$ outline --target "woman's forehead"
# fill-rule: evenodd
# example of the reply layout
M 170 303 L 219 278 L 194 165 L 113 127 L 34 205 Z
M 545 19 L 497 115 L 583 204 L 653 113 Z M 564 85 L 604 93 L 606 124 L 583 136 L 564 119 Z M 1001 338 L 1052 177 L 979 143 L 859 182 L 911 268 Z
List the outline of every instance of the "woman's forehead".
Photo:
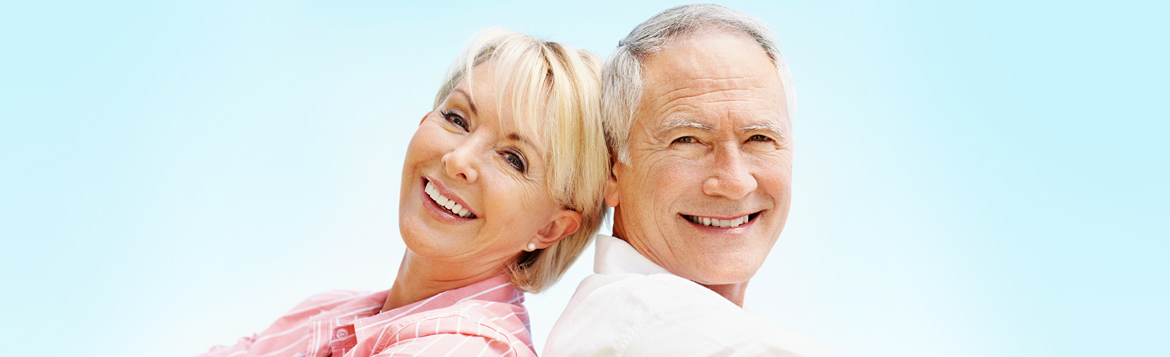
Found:
M 475 66 L 468 77 L 456 88 L 467 88 L 469 105 L 474 106 L 482 120 L 495 120 L 503 136 L 517 135 L 539 148 L 543 149 L 544 129 L 547 111 L 544 91 L 533 83 L 534 78 L 525 78 L 523 71 L 507 70 L 508 66 L 500 66 L 494 58 Z

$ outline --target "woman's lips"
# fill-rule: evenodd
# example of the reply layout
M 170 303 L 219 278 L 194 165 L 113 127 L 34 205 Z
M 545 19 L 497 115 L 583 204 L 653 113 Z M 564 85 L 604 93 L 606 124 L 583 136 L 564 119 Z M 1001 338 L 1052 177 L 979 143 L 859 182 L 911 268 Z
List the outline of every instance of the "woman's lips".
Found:
M 440 185 L 428 179 L 424 178 L 423 190 L 424 195 L 436 206 L 446 213 L 461 219 L 474 219 L 478 217 L 458 199 L 458 197 L 450 193 L 444 194 L 443 190 Z

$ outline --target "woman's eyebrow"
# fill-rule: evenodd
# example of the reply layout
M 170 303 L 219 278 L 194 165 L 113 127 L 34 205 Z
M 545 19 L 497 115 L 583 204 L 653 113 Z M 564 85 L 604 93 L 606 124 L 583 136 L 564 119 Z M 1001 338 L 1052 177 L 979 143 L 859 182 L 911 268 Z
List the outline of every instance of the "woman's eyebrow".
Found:
M 540 148 L 525 137 L 517 133 L 513 132 L 506 136 L 509 140 L 521 142 L 528 146 L 532 148 Z
M 478 115 L 476 106 L 469 93 L 461 88 L 456 88 L 452 92 L 459 93 L 464 96 L 469 106 L 470 110 L 473 115 Z

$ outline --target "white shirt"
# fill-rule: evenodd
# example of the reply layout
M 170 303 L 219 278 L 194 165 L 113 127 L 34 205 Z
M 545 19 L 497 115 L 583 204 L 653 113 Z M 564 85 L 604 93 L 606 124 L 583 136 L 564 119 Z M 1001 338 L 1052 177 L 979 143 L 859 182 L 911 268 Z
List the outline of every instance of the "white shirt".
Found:
M 762 356 L 820 356 L 823 350 L 817 343 L 796 334 L 785 331 L 763 319 L 751 315 L 722 296 L 694 282 L 672 274 L 643 256 L 625 241 L 614 237 L 598 234 L 596 240 L 595 273 L 583 280 L 547 338 L 543 356 Z

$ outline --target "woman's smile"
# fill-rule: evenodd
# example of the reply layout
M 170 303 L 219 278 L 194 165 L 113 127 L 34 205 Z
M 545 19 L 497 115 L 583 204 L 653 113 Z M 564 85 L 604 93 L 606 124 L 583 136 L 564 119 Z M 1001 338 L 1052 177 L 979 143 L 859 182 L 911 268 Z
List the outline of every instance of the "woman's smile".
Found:
M 431 180 L 424 177 L 423 180 L 424 193 L 431 203 L 455 217 L 469 220 L 479 218 L 469 207 L 467 203 L 452 193 L 444 193 L 446 190 L 437 185 Z

